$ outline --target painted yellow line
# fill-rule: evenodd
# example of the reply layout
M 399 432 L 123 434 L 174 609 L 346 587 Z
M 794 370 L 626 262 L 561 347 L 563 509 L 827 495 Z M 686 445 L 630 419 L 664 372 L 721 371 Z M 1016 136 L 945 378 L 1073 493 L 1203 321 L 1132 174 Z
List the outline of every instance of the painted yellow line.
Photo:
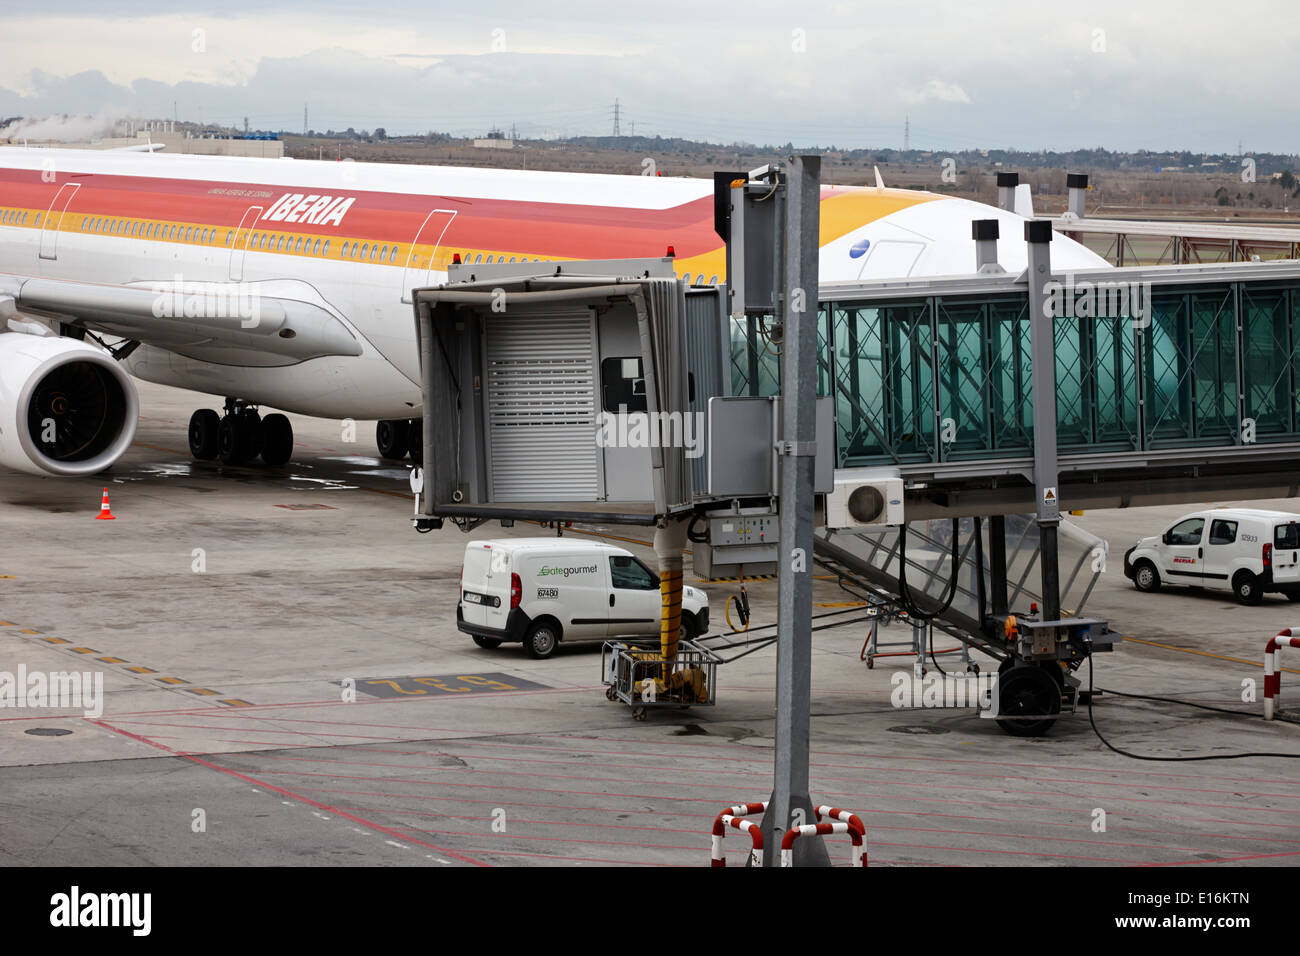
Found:
M 224 699 L 219 701 L 219 703 L 229 706 L 236 706 L 240 707 L 255 706 L 250 702 L 239 699 Z
M 1263 661 L 1253 661 L 1186 648 L 1124 636 L 1123 641 L 1161 648 L 1231 662 L 1249 665 L 1263 668 Z M 1294 674 L 1300 674 L 1300 670 L 1283 667 L 1281 671 Z
M 33 635 L 37 635 L 43 633 L 38 630 L 30 629 L 21 629 L 20 633 Z
M 150 674 L 157 673 L 155 670 L 141 666 L 125 668 L 131 672 L 141 674 Z
M 187 681 L 172 677 L 161 677 L 156 680 L 171 685 L 180 685 L 190 683 Z
M 44 637 L 42 640 L 48 643 L 62 645 L 72 643 L 69 641 L 55 637 Z M 38 632 L 28 632 L 31 633 L 40 633 Z
M 99 661 L 112 664 L 120 664 L 127 663 L 125 660 L 109 656 L 96 658 Z
M 83 654 L 94 654 L 101 653 L 96 650 L 86 647 L 74 647 L 68 649 L 73 652 Z
M 0 621 L 0 627 L 9 627 L 14 626 L 13 622 Z
M 187 692 L 204 696 L 218 696 L 219 692 L 203 688 L 186 688 Z
M 6 575 L 0 575 L 0 580 L 10 580 L 17 579 L 15 575 L 4 574 Z

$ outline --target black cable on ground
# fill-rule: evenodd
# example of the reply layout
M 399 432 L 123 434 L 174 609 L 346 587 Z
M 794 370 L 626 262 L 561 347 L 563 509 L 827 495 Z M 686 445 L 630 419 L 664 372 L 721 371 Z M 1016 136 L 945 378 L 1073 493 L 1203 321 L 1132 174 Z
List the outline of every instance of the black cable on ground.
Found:
M 1096 724 L 1093 711 L 1094 681 L 1092 651 L 1089 645 L 1088 661 L 1089 677 L 1088 714 L 1091 727 L 1098 738 L 1108 749 L 1120 755 L 1139 760 L 1157 762 L 1193 762 L 1213 760 L 1240 759 L 1255 757 L 1294 759 L 1300 759 L 1300 753 L 1262 752 L 1250 752 L 1220 755 L 1184 756 L 1157 756 L 1136 754 L 1117 747 L 1109 742 L 1102 734 Z M 1155 700 L 1160 700 L 1213 710 L 1218 710 L 1238 716 L 1253 716 L 1234 711 L 1165 698 L 1149 698 Z M 1139 695 L 1125 695 L 1120 696 L 1138 697 Z

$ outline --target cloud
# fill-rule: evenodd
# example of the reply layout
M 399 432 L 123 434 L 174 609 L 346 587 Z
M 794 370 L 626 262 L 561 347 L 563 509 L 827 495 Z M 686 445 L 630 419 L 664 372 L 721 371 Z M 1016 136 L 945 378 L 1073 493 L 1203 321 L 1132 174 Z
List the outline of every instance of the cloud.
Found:
M 955 83 L 950 83 L 937 79 L 931 79 L 920 88 L 902 89 L 898 92 L 900 101 L 908 105 L 922 104 L 931 101 L 950 103 L 970 104 L 971 100 L 963 88 Z

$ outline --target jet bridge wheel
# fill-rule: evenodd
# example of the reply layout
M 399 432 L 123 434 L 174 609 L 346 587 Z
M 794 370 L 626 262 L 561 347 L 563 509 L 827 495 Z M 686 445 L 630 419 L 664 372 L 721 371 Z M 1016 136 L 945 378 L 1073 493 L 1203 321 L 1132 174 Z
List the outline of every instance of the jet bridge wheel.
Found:
M 1014 664 L 1009 659 L 1000 667 L 997 681 L 998 725 L 1006 732 L 1014 736 L 1033 737 L 1042 736 L 1050 730 L 1060 712 L 1062 689 L 1061 684 L 1045 667 L 1027 663 Z

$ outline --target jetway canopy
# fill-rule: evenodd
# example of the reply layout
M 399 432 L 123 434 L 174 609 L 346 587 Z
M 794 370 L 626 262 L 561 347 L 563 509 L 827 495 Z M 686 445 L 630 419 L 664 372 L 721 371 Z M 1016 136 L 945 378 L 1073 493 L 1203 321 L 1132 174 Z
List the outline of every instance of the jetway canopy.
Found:
M 1204 500 L 1208 494 L 1254 497 L 1295 496 L 1300 482 L 1300 262 L 1115 269 L 1054 275 L 1061 289 L 1054 323 L 1057 427 L 1062 509 Z M 907 483 L 907 518 L 1033 511 L 1033 411 L 1027 283 L 1021 275 L 982 275 L 962 278 L 824 285 L 819 295 L 819 393 L 836 399 L 836 463 L 838 467 L 895 466 Z M 766 340 L 761 319 L 732 320 L 730 356 L 733 394 L 774 394 L 779 380 L 779 356 Z

